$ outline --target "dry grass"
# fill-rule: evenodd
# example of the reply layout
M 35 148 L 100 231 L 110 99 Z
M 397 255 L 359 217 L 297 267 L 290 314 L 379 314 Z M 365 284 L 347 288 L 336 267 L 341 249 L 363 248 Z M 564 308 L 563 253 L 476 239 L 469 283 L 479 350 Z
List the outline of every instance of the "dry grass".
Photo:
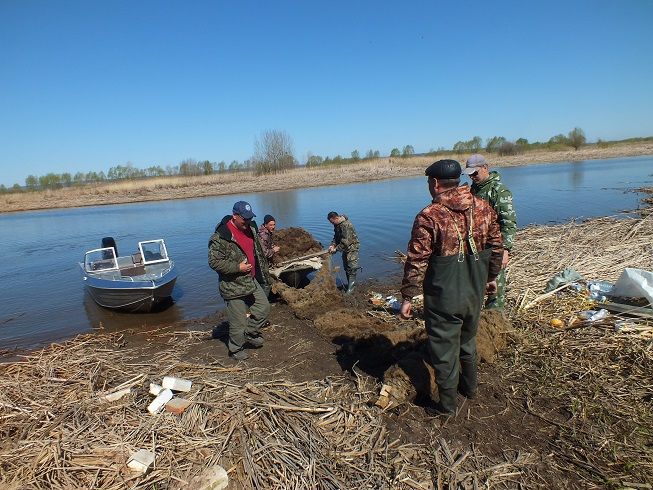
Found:
M 153 335 L 162 347 L 153 354 L 126 347 L 119 336 L 90 335 L 47 348 L 18 363 L 0 366 L 0 485 L 4 488 L 182 488 L 206 467 L 217 463 L 227 469 L 235 488 L 521 488 L 535 485 L 534 465 L 537 454 L 505 453 L 501 461 L 491 461 L 477 450 L 454 447 L 429 428 L 430 443 L 414 444 L 389 439 L 382 412 L 368 404 L 380 388 L 368 378 L 338 376 L 302 383 L 286 382 L 283 362 L 277 371 L 223 365 L 216 361 L 190 362 L 182 355 L 208 339 L 204 331 Z M 532 227 L 519 231 L 510 271 L 509 312 L 514 327 L 515 348 L 499 362 L 505 394 L 511 406 L 540 419 L 557 431 L 539 455 L 556 474 L 571 475 L 581 488 L 618 487 L 644 488 L 653 478 L 653 328 L 649 321 L 612 315 L 596 324 L 575 320 L 577 312 L 593 306 L 585 295 L 564 291 L 550 296 L 526 310 L 519 306 L 540 296 L 548 279 L 565 267 L 572 267 L 589 279 L 615 280 L 625 267 L 652 268 L 653 216 L 635 219 L 601 219 L 549 227 Z M 193 388 L 187 397 L 195 403 L 181 416 L 164 413 L 152 417 L 145 409 L 151 399 L 146 385 L 166 375 L 176 375 L 193 380 Z M 129 454 L 142 447 L 156 452 L 156 468 L 145 476 L 132 475 L 125 466 Z M 99 397 L 125 383 L 133 384 L 134 394 L 110 404 Z M 566 320 L 564 329 L 554 329 L 548 325 L 552 316 Z
M 206 340 L 207 332 L 183 332 L 159 335 L 158 341 L 168 341 L 153 358 L 144 359 L 137 349 L 124 347 L 120 336 L 86 335 L 69 342 L 47 348 L 21 362 L 0 366 L 0 487 L 5 488 L 93 488 L 102 489 L 147 488 L 167 489 L 190 488 L 188 483 L 205 468 L 218 464 L 228 470 L 231 488 L 307 489 L 386 488 L 401 489 L 434 488 L 507 488 L 523 477 L 531 462 L 529 455 L 507 453 L 502 461 L 491 461 L 474 450 L 461 450 L 434 436 L 430 444 L 413 444 L 390 440 L 380 411 L 366 403 L 377 387 L 367 378 L 350 379 L 340 376 L 302 383 L 284 382 L 283 372 L 269 372 L 237 366 L 227 367 L 215 362 L 194 363 L 182 360 L 179 354 Z M 171 373 L 194 381 L 191 392 L 184 396 L 194 402 L 181 416 L 165 413 L 150 415 L 145 409 L 152 397 L 147 394 L 147 384 Z M 144 476 L 132 473 L 125 465 L 130 453 L 143 448 L 156 453 L 155 468 Z M 135 392 L 116 402 L 102 401 L 101 396 L 123 385 L 132 385 Z
M 435 157 L 416 156 L 408 158 L 382 158 L 354 164 L 336 165 L 319 168 L 297 168 L 281 174 L 258 177 L 251 172 L 228 173 L 193 177 L 167 177 L 99 184 L 48 191 L 0 195 L 0 212 L 84 206 L 203 197 L 242 193 L 261 192 L 371 181 L 415 175 L 421 175 L 425 167 L 434 161 Z M 593 146 L 585 147 L 578 151 L 568 150 L 557 151 L 543 150 L 531 151 L 521 155 L 501 157 L 494 155 L 487 157 L 493 166 L 512 166 L 555 161 L 570 161 L 653 154 L 653 143 L 622 143 L 603 148 Z M 469 155 L 452 154 L 438 155 L 437 159 L 452 158 L 462 161 Z
M 583 293 L 565 290 L 544 299 L 527 310 L 519 307 L 539 296 L 550 277 L 566 267 L 572 267 L 588 279 L 616 280 L 625 267 L 651 269 L 653 257 L 651 242 L 653 235 L 653 216 L 641 219 L 600 219 L 551 227 L 534 227 L 519 231 L 517 238 L 518 247 L 511 265 L 509 298 L 512 321 L 520 333 L 520 345 L 505 361 L 505 382 L 514 392 L 513 403 L 558 428 L 559 432 L 552 448 L 551 466 L 577 474 L 582 487 L 616 486 L 653 481 L 653 327 L 649 320 L 612 315 L 596 323 L 579 321 L 577 312 L 598 307 Z M 563 319 L 564 327 L 558 330 L 549 326 L 552 318 Z

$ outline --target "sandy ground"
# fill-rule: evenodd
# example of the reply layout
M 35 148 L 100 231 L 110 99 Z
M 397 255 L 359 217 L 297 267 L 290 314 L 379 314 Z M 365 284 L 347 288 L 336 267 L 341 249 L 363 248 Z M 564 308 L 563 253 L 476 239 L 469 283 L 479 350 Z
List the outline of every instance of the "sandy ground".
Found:
M 242 193 L 261 192 L 381 180 L 402 177 L 421 175 L 425 167 L 437 157 L 416 156 L 408 158 L 385 158 L 361 163 L 313 169 L 298 168 L 282 174 L 269 175 L 262 178 L 247 172 L 196 177 L 174 177 L 92 185 L 82 187 L 4 195 L 0 197 L 0 212 L 6 212 L 101 205 L 204 197 Z M 539 150 L 511 157 L 487 156 L 490 164 L 497 167 L 526 165 L 537 163 L 575 161 L 646 155 L 653 155 L 653 143 L 626 143 L 600 148 L 593 145 L 582 148 L 578 151 L 573 150 L 551 151 Z M 440 155 L 436 159 L 449 157 L 464 161 L 467 155 Z

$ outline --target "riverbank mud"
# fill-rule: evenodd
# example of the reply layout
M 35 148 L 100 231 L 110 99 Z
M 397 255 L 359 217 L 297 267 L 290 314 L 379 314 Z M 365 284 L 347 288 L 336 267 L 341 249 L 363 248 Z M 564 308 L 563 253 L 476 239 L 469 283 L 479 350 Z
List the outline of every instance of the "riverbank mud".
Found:
M 292 291 L 280 285 L 281 300 L 273 305 L 263 348 L 250 350 L 250 359 L 239 363 L 227 357 L 225 312 L 155 330 L 106 335 L 101 333 L 82 336 L 33 353 L 18 362 L 0 365 L 0 484 L 6 488 L 124 488 L 126 482 L 133 488 L 179 489 L 216 464 L 227 470 L 231 488 L 437 488 L 446 484 L 455 488 L 541 488 L 642 487 L 653 479 L 650 430 L 652 420 L 653 328 L 647 319 L 612 315 L 596 323 L 577 323 L 578 312 L 595 306 L 584 293 L 570 288 L 553 295 L 542 296 L 547 280 L 565 266 L 573 267 L 587 279 L 615 280 L 624 267 L 649 267 L 652 262 L 653 219 L 599 220 L 548 227 L 532 227 L 518 232 L 514 253 L 509 270 L 507 322 L 486 314 L 479 328 L 479 394 L 472 400 L 460 397 L 457 415 L 446 419 L 429 417 L 423 407 L 426 393 L 434 396 L 433 372 L 427 362 L 423 324 L 418 306 L 413 320 L 399 320 L 391 305 L 372 304 L 370 298 L 397 295 L 398 279 L 361 287 L 352 295 L 342 295 L 327 264 L 306 289 Z M 148 414 L 149 384 L 169 375 L 193 381 L 190 392 L 176 394 L 192 402 L 183 413 Z M 155 466 L 145 475 L 130 472 L 125 462 L 139 448 L 155 452 Z M 385 385 L 401 390 L 397 403 L 378 406 Z M 129 393 L 112 402 L 103 397 L 127 386 Z M 563 318 L 563 328 L 552 328 L 550 318 Z

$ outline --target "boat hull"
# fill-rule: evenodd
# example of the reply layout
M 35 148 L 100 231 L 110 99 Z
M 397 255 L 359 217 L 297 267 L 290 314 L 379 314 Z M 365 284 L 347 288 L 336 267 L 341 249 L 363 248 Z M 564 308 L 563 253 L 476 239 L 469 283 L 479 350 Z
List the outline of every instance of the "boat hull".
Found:
M 95 302 L 102 307 L 129 312 L 150 312 L 170 300 L 177 277 L 176 271 L 172 268 L 167 274 L 155 280 L 141 281 L 117 281 L 85 276 L 85 287 Z

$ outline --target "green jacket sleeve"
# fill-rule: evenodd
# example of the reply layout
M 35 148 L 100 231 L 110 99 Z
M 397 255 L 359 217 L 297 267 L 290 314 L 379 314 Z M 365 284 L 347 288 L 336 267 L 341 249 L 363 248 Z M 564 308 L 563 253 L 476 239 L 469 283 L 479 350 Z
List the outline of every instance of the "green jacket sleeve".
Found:
M 233 260 L 228 252 L 226 244 L 223 239 L 220 239 L 217 234 L 213 234 L 209 242 L 208 253 L 208 261 L 211 268 L 220 274 L 235 274 L 241 271 L 239 262 Z
M 513 204 L 513 200 L 512 193 L 505 186 L 501 186 L 498 190 L 496 198 L 496 203 L 495 210 L 497 213 L 505 250 L 510 250 L 512 249 L 517 226 L 516 225 L 517 219 Z

